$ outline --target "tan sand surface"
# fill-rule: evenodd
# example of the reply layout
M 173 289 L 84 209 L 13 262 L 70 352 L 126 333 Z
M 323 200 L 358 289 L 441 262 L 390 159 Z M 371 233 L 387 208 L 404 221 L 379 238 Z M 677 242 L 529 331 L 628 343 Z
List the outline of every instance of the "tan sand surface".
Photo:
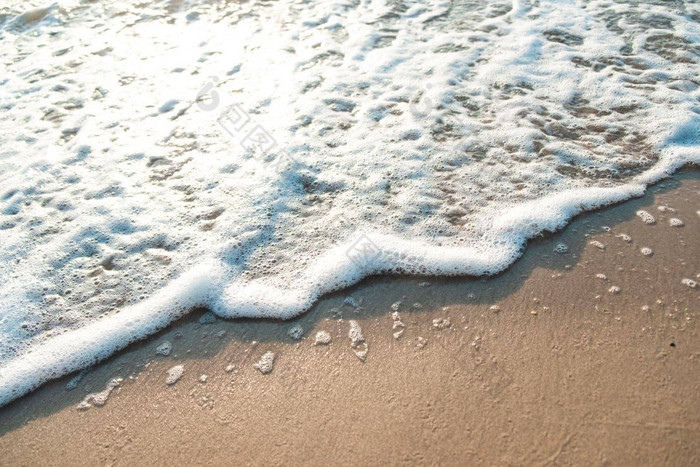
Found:
M 200 324 L 198 312 L 157 336 L 131 348 L 88 372 L 74 390 L 66 390 L 67 377 L 50 384 L 0 410 L 0 464 L 5 465 L 359 465 L 363 464 L 456 465 L 700 465 L 700 344 L 697 321 L 700 316 L 700 288 L 681 283 L 686 278 L 700 283 L 700 172 L 688 170 L 650 190 L 645 197 L 578 218 L 563 232 L 532 242 L 523 258 L 507 272 L 492 279 L 375 278 L 323 299 L 313 310 L 293 322 L 240 321 Z M 104 406 L 77 407 L 88 394 L 103 391 L 114 377 L 125 379 L 110 394 Z M 253 366 L 267 351 L 275 354 L 273 370 L 265 375 Z M 185 373 L 174 385 L 166 385 L 169 368 L 182 364 Z M 353 347 L 348 333 L 355 319 L 365 340 Z M 328 345 L 313 345 L 318 331 L 328 331 L 333 341 Z M 642 208 L 656 217 L 655 225 L 647 225 L 634 213 Z M 304 337 L 297 342 L 286 334 L 293 325 L 301 325 Z M 170 356 L 156 355 L 156 347 L 166 340 L 173 346 Z M 564 255 L 553 252 L 559 242 L 569 247 Z M 684 227 L 671 227 L 670 218 L 682 219 Z M 392 316 L 392 304 L 398 303 L 398 316 Z M 654 252 L 648 256 L 639 251 L 645 246 Z M 355 353 L 367 352 L 364 363 Z

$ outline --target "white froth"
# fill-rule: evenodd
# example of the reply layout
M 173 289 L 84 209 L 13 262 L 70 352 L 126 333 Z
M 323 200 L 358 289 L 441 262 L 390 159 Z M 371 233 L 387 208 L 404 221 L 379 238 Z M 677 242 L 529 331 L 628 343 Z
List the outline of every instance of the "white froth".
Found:
M 656 220 L 653 215 L 652 215 L 648 212 L 643 210 L 639 210 L 636 214 L 645 224 L 650 224 L 648 225 L 655 224 Z
M 166 382 L 167 385 L 173 385 L 180 380 L 184 373 L 184 365 L 178 365 L 169 369 L 167 373 Z
M 269 351 L 262 355 L 260 359 L 257 363 L 253 364 L 253 367 L 265 375 L 271 373 L 274 367 L 275 354 Z
M 304 333 L 303 327 L 298 324 L 293 326 L 287 331 L 287 335 L 294 340 L 299 340 L 303 337 Z
M 327 345 L 331 343 L 332 339 L 331 335 L 326 331 L 318 331 L 315 336 L 314 346 L 315 345 Z
M 352 347 L 356 347 L 360 344 L 365 341 L 364 337 L 362 333 L 362 330 L 358 322 L 354 320 L 349 320 L 349 327 L 348 336 L 350 339 Z
M 172 344 L 168 341 L 164 341 L 156 347 L 156 354 L 164 356 L 169 356 L 172 350 Z
M 699 86 L 697 4 L 677 1 L 674 7 L 605 1 L 558 1 L 487 3 L 471 8 L 438 0 L 419 3 L 315 1 L 303 3 L 183 3 L 176 8 L 166 1 L 62 2 L 48 6 L 36 1 L 10 0 L 0 30 L 0 56 L 5 67 L 0 86 L 0 406 L 48 380 L 92 365 L 132 342 L 153 334 L 195 307 L 208 307 L 202 325 L 218 316 L 291 318 L 308 309 L 321 295 L 349 286 L 372 274 L 490 275 L 502 271 L 521 255 L 529 237 L 560 229 L 579 213 L 642 195 L 647 187 L 686 164 L 700 162 Z M 278 143 L 274 151 L 259 155 L 243 139 L 253 130 L 266 132 Z
M 110 380 L 105 389 L 101 392 L 88 394 L 84 399 L 77 407 L 78 410 L 88 410 L 91 406 L 100 407 L 105 405 L 109 397 L 114 390 L 115 389 L 120 386 L 123 380 L 122 378 L 117 378 Z

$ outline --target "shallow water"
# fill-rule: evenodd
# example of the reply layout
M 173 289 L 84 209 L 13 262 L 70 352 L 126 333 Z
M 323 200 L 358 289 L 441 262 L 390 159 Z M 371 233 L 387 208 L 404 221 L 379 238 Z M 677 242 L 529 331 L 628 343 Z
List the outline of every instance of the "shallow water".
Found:
M 5 403 L 48 379 L 83 367 L 161 328 L 194 306 L 205 306 L 221 316 L 291 317 L 305 310 L 323 293 L 349 285 L 372 273 L 479 275 L 500 272 L 521 254 L 527 238 L 563 227 L 576 213 L 640 195 L 648 185 L 686 163 L 700 162 L 700 65 L 700 8 L 692 2 L 515 2 L 185 2 L 120 2 L 64 1 L 48 7 L 38 2 L 13 2 L 0 15 L 0 53 L 5 71 L 0 81 L 0 403 Z

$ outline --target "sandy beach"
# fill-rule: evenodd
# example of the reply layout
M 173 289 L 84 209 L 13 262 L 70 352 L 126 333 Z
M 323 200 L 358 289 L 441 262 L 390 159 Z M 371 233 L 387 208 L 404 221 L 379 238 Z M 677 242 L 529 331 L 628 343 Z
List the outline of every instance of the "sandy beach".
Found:
M 562 232 L 532 242 L 521 260 L 505 273 L 491 279 L 375 278 L 322 299 L 312 310 L 294 321 L 210 321 L 198 311 L 160 334 L 134 346 L 87 372 L 72 391 L 65 388 L 74 375 L 55 381 L 1 409 L 0 465 L 192 465 L 464 464 L 515 465 L 693 465 L 700 462 L 700 344 L 697 322 L 700 305 L 700 287 L 691 287 L 700 274 L 700 173 L 689 169 L 650 189 L 644 197 L 579 217 Z M 79 407 L 88 394 L 103 392 L 113 378 L 123 378 L 100 407 L 95 401 Z M 275 354 L 272 369 L 267 375 L 254 366 L 267 351 Z M 167 385 L 168 371 L 179 364 L 184 370 L 179 381 Z M 156 355 L 156 348 L 167 340 L 173 349 L 169 356 Z M 645 224 L 635 212 L 645 210 L 655 218 L 655 225 Z M 363 340 L 349 337 L 352 320 L 360 327 Z M 315 342 L 319 331 L 327 332 L 332 341 L 325 345 Z M 287 334 L 295 326 L 301 326 L 303 337 L 296 341 Z M 683 227 L 671 226 L 671 218 L 681 219 Z

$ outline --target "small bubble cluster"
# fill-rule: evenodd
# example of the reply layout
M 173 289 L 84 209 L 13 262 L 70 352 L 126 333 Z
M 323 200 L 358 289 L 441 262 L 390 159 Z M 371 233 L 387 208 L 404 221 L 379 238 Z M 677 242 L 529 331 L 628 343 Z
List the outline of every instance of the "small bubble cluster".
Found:
M 590 241 L 589 244 L 601 250 L 605 250 L 606 246 L 602 243 L 598 241 L 594 240 L 592 241 Z
M 398 312 L 394 311 L 391 316 L 393 321 L 392 325 L 393 337 L 398 340 L 404 334 L 405 330 L 405 325 L 401 320 L 400 316 Z
M 288 329 L 287 334 L 290 338 L 294 340 L 301 340 L 304 334 L 304 331 L 302 326 L 298 324 L 295 325 Z
M 274 368 L 275 356 L 274 352 L 268 351 L 261 356 L 258 362 L 253 364 L 254 368 L 264 375 L 271 373 Z
M 563 243 L 558 243 L 554 246 L 553 251 L 558 254 L 563 254 L 568 252 L 569 251 L 569 247 Z
M 649 225 L 657 223 L 656 222 L 656 220 L 653 215 L 648 212 L 644 210 L 640 210 L 636 212 L 636 214 L 644 223 Z
M 615 237 L 619 238 L 628 243 L 630 243 L 632 242 L 632 238 L 628 235 L 624 233 L 620 233 Z
M 331 335 L 326 331 L 318 331 L 315 336 L 314 345 L 329 345 L 332 341 Z
M 164 341 L 156 347 L 156 354 L 164 356 L 169 356 L 172 350 L 172 344 L 168 341 Z
M 167 385 L 173 385 L 180 380 L 184 373 L 184 365 L 176 365 L 169 369 L 167 373 L 166 382 Z
M 449 319 L 450 318 L 435 318 L 437 319 L 433 319 L 432 324 L 434 328 L 441 330 L 451 327 L 451 323 Z

